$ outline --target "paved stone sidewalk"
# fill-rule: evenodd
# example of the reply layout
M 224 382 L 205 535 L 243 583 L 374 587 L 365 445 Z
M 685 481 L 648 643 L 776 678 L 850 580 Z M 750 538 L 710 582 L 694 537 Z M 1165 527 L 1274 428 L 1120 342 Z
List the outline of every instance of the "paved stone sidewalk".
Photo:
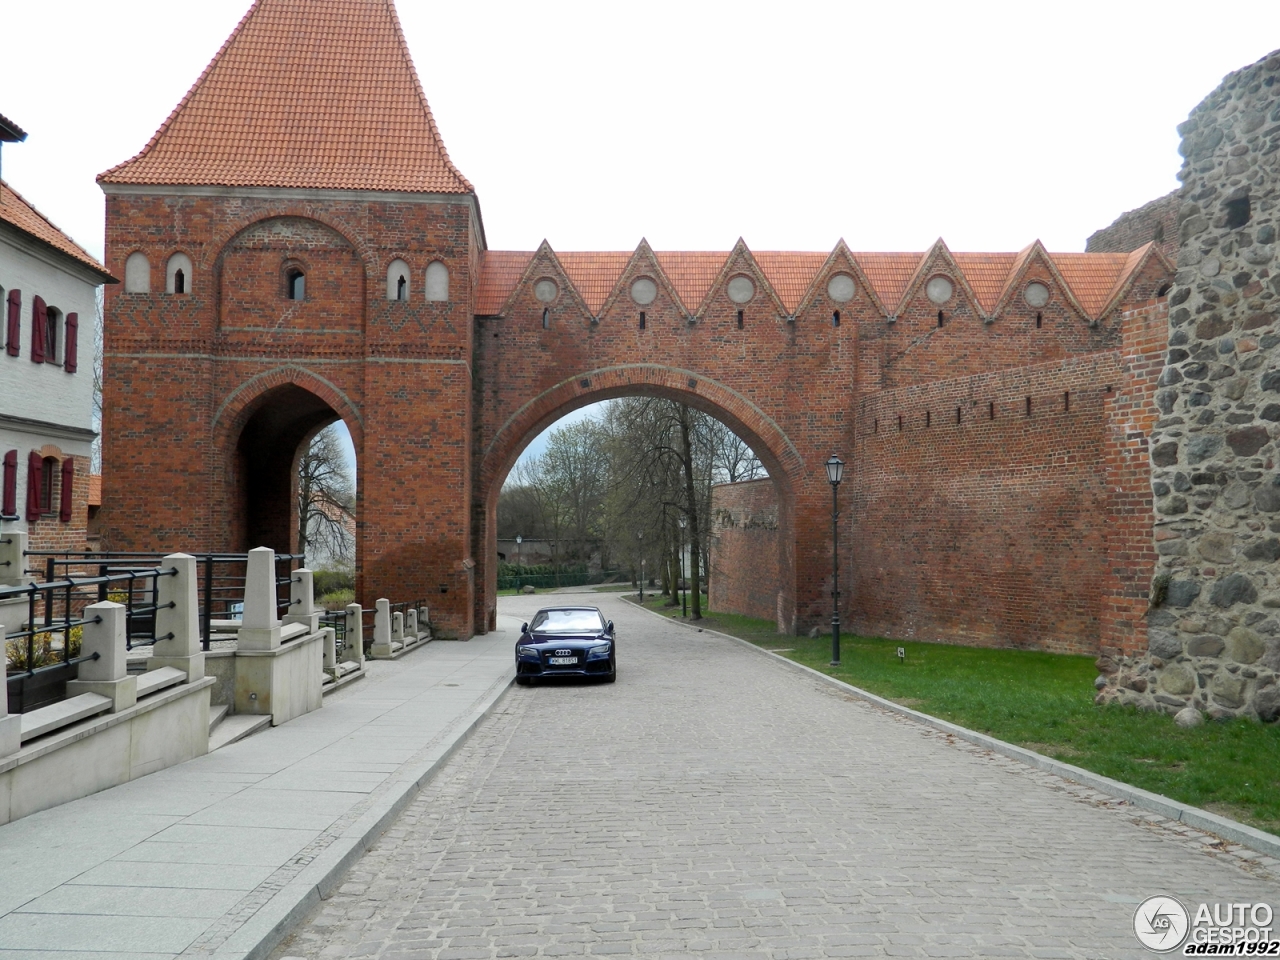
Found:
M 679 957 L 951 957 L 1148 958 L 1130 931 L 1136 904 L 1159 892 L 1190 902 L 1267 902 L 1280 909 L 1280 882 L 1253 860 L 1221 854 L 1208 836 L 1114 804 L 1109 798 L 884 711 L 719 638 L 663 623 L 613 597 L 593 595 L 620 628 L 620 678 L 615 685 L 516 687 L 328 899 L 271 956 L 278 958 L 464 958 L 631 955 Z M 502 612 L 529 616 L 539 597 L 502 599 Z
M 510 683 L 514 635 L 506 629 L 466 643 L 432 642 L 393 662 L 369 662 L 369 676 L 327 697 L 322 709 L 195 760 L 0 827 L 0 960 L 158 960 L 177 956 L 235 958 L 251 955 L 296 910 L 317 899 L 317 887 L 361 850 L 381 819 L 396 810 Z

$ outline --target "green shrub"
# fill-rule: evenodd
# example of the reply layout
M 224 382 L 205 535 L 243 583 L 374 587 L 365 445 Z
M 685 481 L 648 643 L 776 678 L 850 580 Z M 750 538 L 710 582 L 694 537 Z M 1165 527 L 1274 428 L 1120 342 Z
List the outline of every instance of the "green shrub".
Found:
M 320 569 L 313 572 L 314 593 L 318 598 L 341 591 L 354 591 L 354 575 L 351 569 Z
M 318 597 L 317 602 L 322 608 L 328 611 L 336 611 L 344 609 L 347 605 L 355 602 L 354 590 L 349 588 L 332 590 Z

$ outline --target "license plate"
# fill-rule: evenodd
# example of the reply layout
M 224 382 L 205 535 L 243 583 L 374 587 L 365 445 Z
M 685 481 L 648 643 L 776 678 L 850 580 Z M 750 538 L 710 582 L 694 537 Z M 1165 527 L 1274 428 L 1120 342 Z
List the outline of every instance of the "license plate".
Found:
M 578 657 L 550 657 L 548 661 L 549 665 L 572 665 L 578 663 Z

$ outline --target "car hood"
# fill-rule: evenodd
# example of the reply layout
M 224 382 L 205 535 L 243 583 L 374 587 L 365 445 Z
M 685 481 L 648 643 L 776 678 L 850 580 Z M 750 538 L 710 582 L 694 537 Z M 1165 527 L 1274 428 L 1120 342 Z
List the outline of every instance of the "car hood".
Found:
M 575 647 L 598 644 L 611 639 L 607 634 L 576 634 L 572 635 L 556 634 L 532 633 L 523 638 L 521 642 L 542 645 L 553 645 L 569 647 Z

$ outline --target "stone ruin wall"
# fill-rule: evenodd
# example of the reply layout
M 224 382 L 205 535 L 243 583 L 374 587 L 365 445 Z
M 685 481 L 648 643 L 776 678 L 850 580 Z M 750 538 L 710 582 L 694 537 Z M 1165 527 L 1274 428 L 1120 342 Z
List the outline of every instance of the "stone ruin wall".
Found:
M 1160 415 L 1150 439 L 1157 561 L 1148 614 L 1148 653 L 1139 657 L 1101 657 L 1098 703 L 1117 702 L 1176 714 L 1179 723 L 1196 724 L 1203 717 L 1251 716 L 1270 721 L 1280 717 L 1280 404 L 1280 261 L 1276 256 L 1276 236 L 1280 221 L 1280 50 L 1225 79 L 1179 127 L 1184 164 L 1180 174 L 1178 271 L 1169 298 L 1169 351 L 1155 397 Z
M 1134 251 L 1149 242 L 1155 242 L 1165 256 L 1176 262 L 1179 249 L 1177 218 L 1181 204 L 1180 191 L 1176 190 L 1164 196 L 1123 214 L 1107 227 L 1097 231 L 1088 238 L 1085 252 L 1096 253 Z

